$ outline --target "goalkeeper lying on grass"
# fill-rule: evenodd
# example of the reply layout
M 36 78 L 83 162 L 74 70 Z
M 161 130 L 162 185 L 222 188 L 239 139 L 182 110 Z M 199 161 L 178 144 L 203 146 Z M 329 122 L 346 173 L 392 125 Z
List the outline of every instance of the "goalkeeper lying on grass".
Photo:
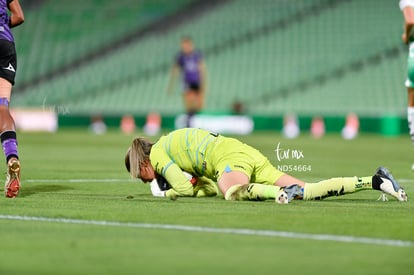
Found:
M 375 189 L 390 195 L 401 201 L 407 201 L 407 195 L 385 168 L 379 167 L 374 176 L 333 178 L 315 183 L 306 183 L 278 170 L 257 150 L 235 139 L 222 136 L 203 130 L 191 128 L 187 128 L 174 131 L 153 143 L 143 138 L 135 138 L 125 157 L 125 165 L 133 178 L 139 178 L 145 182 L 152 182 L 151 189 L 154 196 L 174 198 L 178 196 L 217 196 L 215 181 L 226 200 L 259 200 L 274 199 L 279 203 L 287 203 L 294 199 L 311 200 L 357 192 L 357 191 Z M 196 176 L 196 181 L 187 176 L 183 171 Z M 166 179 L 168 184 L 162 185 L 162 179 Z

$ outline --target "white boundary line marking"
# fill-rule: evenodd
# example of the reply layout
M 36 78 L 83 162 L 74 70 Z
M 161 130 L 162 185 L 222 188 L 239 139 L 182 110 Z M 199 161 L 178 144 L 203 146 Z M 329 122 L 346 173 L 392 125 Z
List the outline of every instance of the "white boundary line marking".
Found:
M 131 182 L 132 180 L 128 178 L 122 179 L 117 179 L 115 178 L 111 179 L 107 178 L 105 179 L 25 179 L 21 180 L 24 182 L 31 183 L 73 183 L 98 182 L 105 182 L 103 183 L 112 182 Z
M 54 218 L 27 216 L 9 215 L 4 215 L 0 214 L 0 220 L 8 220 L 27 221 L 70 224 L 103 226 L 122 227 L 148 229 L 169 230 L 177 231 L 198 232 L 222 234 L 230 234 L 269 237 L 274 237 L 296 239 L 300 239 L 320 241 L 328 241 L 348 243 L 352 243 L 401 247 L 414 247 L 414 242 L 410 241 L 386 239 L 338 235 L 321 234 L 299 233 L 282 231 L 266 230 L 245 229 L 229 228 L 218 228 L 197 226 L 193 226 L 166 224 L 136 223 L 126 222 L 85 220 L 62 218 Z

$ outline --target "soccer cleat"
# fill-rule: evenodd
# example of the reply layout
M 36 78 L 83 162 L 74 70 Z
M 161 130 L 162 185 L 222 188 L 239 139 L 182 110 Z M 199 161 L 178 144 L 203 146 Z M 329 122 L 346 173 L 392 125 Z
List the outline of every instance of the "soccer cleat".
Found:
M 282 190 L 284 189 L 280 189 L 278 192 L 277 197 L 276 195 L 275 201 L 280 204 L 288 204 L 289 202 L 288 195 L 287 193 Z
M 401 188 L 392 175 L 387 169 L 383 167 L 379 167 L 376 171 L 376 172 L 372 179 L 372 188 L 381 191 L 394 197 L 398 200 L 401 201 L 405 201 L 405 203 L 408 199 L 407 195 L 404 190 L 405 189 Z M 383 201 L 387 200 L 385 196 L 383 194 L 382 198 L 380 197 Z
M 283 188 L 283 191 L 287 194 L 288 198 L 289 203 L 290 202 L 294 199 L 298 199 L 299 200 L 303 199 L 303 190 L 298 184 L 294 184 Z
M 7 178 L 5 184 L 5 196 L 8 198 L 14 198 L 18 195 L 20 187 L 20 163 L 18 159 L 12 159 L 8 161 Z

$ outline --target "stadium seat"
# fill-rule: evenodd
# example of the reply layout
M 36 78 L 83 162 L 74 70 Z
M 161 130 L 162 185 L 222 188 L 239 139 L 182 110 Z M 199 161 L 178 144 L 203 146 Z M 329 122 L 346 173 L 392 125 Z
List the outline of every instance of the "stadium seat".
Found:
M 207 110 L 215 112 L 230 110 L 234 101 L 242 101 L 251 114 L 281 115 L 287 112 L 295 112 L 299 114 L 347 114 L 350 110 L 361 114 L 372 115 L 383 109 L 389 112 L 400 112 L 405 96 L 403 84 L 406 55 L 400 41 L 402 19 L 397 5 L 391 1 L 352 1 L 348 0 L 328 1 L 319 0 L 283 1 L 262 0 L 259 4 L 249 0 L 237 0 L 226 2 L 199 16 L 164 33 L 155 32 L 139 40 L 57 78 L 47 81 L 23 94 L 16 94 L 14 104 L 18 106 L 40 106 L 46 97 L 49 104 L 68 104 L 75 113 L 99 112 L 145 114 L 151 111 L 157 111 L 163 114 L 175 114 L 182 110 L 181 96 L 167 97 L 165 91 L 169 70 L 178 47 L 178 42 L 183 33 L 192 35 L 198 48 L 205 53 L 209 74 L 209 87 L 207 99 Z M 390 49 L 398 49 L 394 54 L 389 55 Z
M 70 0 L 61 0 L 57 1 L 45 1 L 34 8 L 25 11 L 26 23 L 21 27 L 14 30 L 19 58 L 19 67 L 22 68 L 17 76 L 17 86 L 60 68 L 76 59 L 86 55 L 116 40 L 137 29 L 142 28 L 171 13 L 191 0 L 177 0 L 173 1 L 163 0 L 154 1 L 150 0 L 135 1 L 129 0 L 112 1 L 108 0 L 85 0 L 75 4 Z M 26 2 L 31 0 L 22 0 L 21 3 L 24 9 Z

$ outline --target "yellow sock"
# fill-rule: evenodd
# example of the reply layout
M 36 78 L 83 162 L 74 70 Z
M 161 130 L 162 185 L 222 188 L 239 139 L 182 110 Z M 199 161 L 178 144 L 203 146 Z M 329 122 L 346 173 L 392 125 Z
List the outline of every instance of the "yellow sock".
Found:
M 366 189 L 372 189 L 372 177 L 364 177 L 360 178 L 356 177 L 345 177 L 343 178 L 334 178 L 326 180 L 321 181 L 317 183 L 306 183 L 304 189 L 304 195 L 303 199 L 305 200 L 322 199 L 326 197 L 344 195 L 342 194 L 352 193 Z
M 253 183 L 246 185 L 236 185 L 229 188 L 225 195 L 225 200 L 254 200 L 259 201 L 269 199 L 274 199 L 278 193 L 281 187 L 270 185 L 261 184 Z

